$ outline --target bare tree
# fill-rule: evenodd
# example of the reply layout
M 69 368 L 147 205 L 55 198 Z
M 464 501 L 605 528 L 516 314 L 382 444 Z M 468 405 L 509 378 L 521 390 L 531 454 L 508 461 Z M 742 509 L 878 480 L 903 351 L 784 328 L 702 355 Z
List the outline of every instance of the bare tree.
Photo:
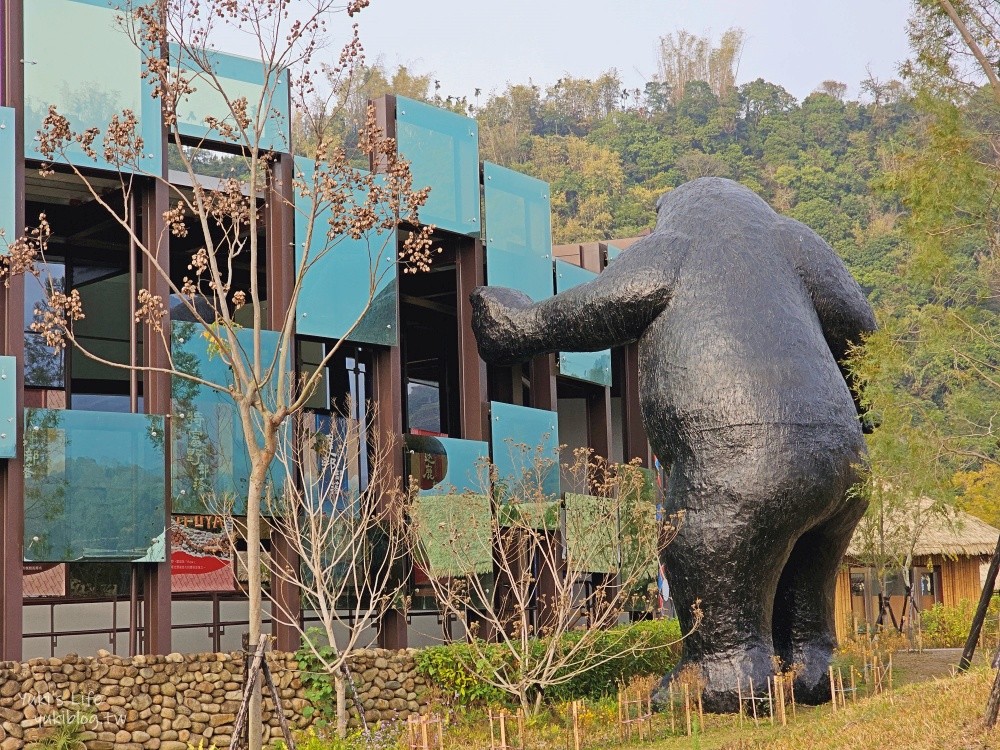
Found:
M 303 607 L 318 624 L 306 627 L 295 612 L 285 611 L 279 598 L 271 597 L 272 616 L 297 629 L 305 646 L 335 682 L 337 733 L 343 738 L 347 732 L 347 661 L 355 649 L 369 646 L 372 639 L 371 630 L 389 609 L 399 605 L 405 591 L 404 567 L 407 557 L 405 493 L 391 475 L 391 452 L 400 450 L 397 436 L 383 435 L 368 428 L 362 441 L 362 424 L 344 417 L 318 418 L 303 414 L 296 417 L 295 440 L 281 441 L 277 456 L 286 473 L 285 493 L 270 504 L 272 528 L 285 540 L 291 558 L 276 557 L 271 578 L 285 582 L 300 593 Z M 368 476 L 363 487 L 358 469 L 361 450 L 367 450 Z
M 152 271 L 131 303 L 135 321 L 144 328 L 143 336 L 161 345 L 166 364 L 111 361 L 74 335 L 74 324 L 86 317 L 78 290 L 65 290 L 42 271 L 53 229 L 42 214 L 36 227 L 9 241 L 0 271 L 5 279 L 22 272 L 36 277 L 44 286 L 45 306 L 30 326 L 58 353 L 67 346 L 103 365 L 182 379 L 230 397 L 249 456 L 250 471 L 246 500 L 246 525 L 250 641 L 258 642 L 261 625 L 261 507 L 269 497 L 268 476 L 290 418 L 303 409 L 339 345 L 330 346 L 316 367 L 298 379 L 291 373 L 296 305 L 310 271 L 346 238 L 369 241 L 371 265 L 368 303 L 357 313 L 362 320 L 387 264 L 398 252 L 389 241 L 401 218 L 418 225 L 417 210 L 426 200 L 428 189 L 414 189 L 407 163 L 398 158 L 394 142 L 377 131 L 373 109 L 369 108 L 358 148 L 380 170 L 377 176 L 353 168 L 341 148 L 325 139 L 323 126 L 307 128 L 318 135 L 311 169 L 295 174 L 294 201 L 277 189 L 278 152 L 291 152 L 291 144 L 273 140 L 288 112 L 283 100 L 286 82 L 293 102 L 315 104 L 319 81 L 349 78 L 363 59 L 356 23 L 333 65 L 320 65 L 320 54 L 331 20 L 339 14 L 353 17 L 369 4 L 369 0 L 268 0 L 129 0 L 121 9 L 120 26 L 142 53 L 153 97 L 159 101 L 170 141 L 183 165 L 188 186 L 182 188 L 147 168 L 137 113 L 126 109 L 106 123 L 71 123 L 53 102 L 38 133 L 38 147 L 47 161 L 42 174 L 68 169 L 86 186 L 92 200 L 105 209 Z M 288 309 L 265 308 L 261 283 L 264 273 L 263 210 L 270 202 L 292 206 L 306 232 L 294 262 Z M 179 308 L 226 366 L 226 377 L 214 381 L 181 366 L 171 352 L 168 300 L 157 290 L 169 290 L 169 304 Z M 213 52 L 221 35 L 250 39 L 260 57 L 262 86 L 254 97 L 231 91 Z M 158 181 L 169 191 L 171 207 L 162 217 L 170 232 L 154 237 L 140 232 L 134 214 L 141 182 L 136 176 Z M 236 177 L 208 181 L 199 174 L 191 152 L 211 143 L 223 143 L 236 154 Z M 200 122 L 207 134 L 196 144 L 182 134 L 182 123 L 195 91 L 210 92 L 217 108 Z M 431 260 L 430 227 L 407 236 L 400 255 L 406 270 L 424 270 Z M 79 149 L 99 167 L 118 172 L 121 200 L 113 200 L 69 152 Z M 179 280 L 170 274 L 169 237 L 197 237 L 186 276 Z M 261 747 L 259 691 L 251 705 L 250 748 Z M 239 288 L 235 266 L 249 265 L 248 284 Z M 302 108 L 307 117 L 324 107 Z M 330 85 L 330 98 L 343 89 Z M 265 342 L 269 328 L 276 342 Z
M 746 34 L 743 30 L 734 27 L 723 33 L 718 46 L 713 46 L 710 37 L 700 37 L 682 29 L 660 38 L 658 68 L 660 81 L 669 86 L 672 98 L 675 104 L 683 95 L 686 84 L 693 81 L 707 82 L 715 95 L 721 98 L 734 90 Z
M 536 713 L 547 691 L 613 659 L 628 648 L 637 653 L 655 646 L 649 641 L 630 642 L 621 629 L 602 634 L 649 594 L 645 584 L 655 580 L 659 551 L 674 537 L 676 518 L 658 519 L 643 474 L 633 465 L 613 466 L 581 449 L 566 471 L 591 489 L 592 495 L 567 495 L 563 503 L 546 495 L 545 478 L 558 467 L 539 450 L 516 444 L 510 448 L 522 467 L 520 476 L 501 479 L 492 465 L 481 466 L 480 479 L 484 492 L 439 496 L 416 496 L 412 503 L 412 541 L 415 560 L 426 570 L 443 617 L 453 618 L 465 628 L 469 643 L 467 670 L 516 701 L 528 715 Z

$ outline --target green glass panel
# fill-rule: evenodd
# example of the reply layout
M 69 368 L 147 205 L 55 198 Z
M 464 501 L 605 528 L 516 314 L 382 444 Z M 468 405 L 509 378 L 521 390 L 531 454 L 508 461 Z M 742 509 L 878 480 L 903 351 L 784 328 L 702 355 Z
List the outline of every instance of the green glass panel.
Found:
M 489 457 L 489 446 L 486 442 L 422 435 L 404 435 L 409 475 L 418 483 L 420 495 L 435 495 L 461 493 L 487 494 L 488 486 L 487 464 Z
M 421 548 L 417 556 L 418 564 L 431 577 L 461 577 L 492 572 L 493 557 L 490 501 L 488 495 L 468 494 L 421 495 L 415 499 L 411 512 Z
M 139 165 L 142 171 L 159 174 L 162 160 L 160 101 L 152 97 L 152 80 L 143 80 L 144 61 L 142 54 L 117 22 L 120 14 L 115 8 L 121 4 L 115 0 L 32 0 L 24 4 L 25 86 L 25 153 L 30 158 L 42 158 L 37 149 L 36 135 L 51 105 L 56 105 L 60 113 L 68 118 L 73 129 L 79 133 L 93 126 L 105 131 L 113 115 L 130 109 L 139 120 L 138 130 L 144 141 L 144 152 Z M 72 163 L 106 169 L 119 169 L 102 158 L 102 135 L 95 142 L 96 161 L 85 155 L 78 145 L 67 147 L 67 156 Z M 131 167 L 123 167 L 121 171 L 131 171 Z
M 15 225 L 15 161 L 16 157 L 15 148 L 15 113 L 13 109 L 0 106 L 0 253 L 6 253 L 9 243 L 13 242 L 19 232 Z
M 483 167 L 485 236 L 486 242 L 488 281 L 490 285 L 519 289 L 537 302 L 553 294 L 552 271 L 550 190 L 548 183 L 485 161 Z
M 308 262 L 313 264 L 305 274 L 296 310 L 296 329 L 299 334 L 334 339 L 348 339 L 355 342 L 393 346 L 398 345 L 398 304 L 397 295 L 396 232 L 370 234 L 355 240 L 345 234 L 328 239 L 332 214 L 329 204 L 321 202 L 310 234 L 308 221 L 313 212 L 315 202 L 297 186 L 295 228 L 297 264 L 303 263 L 302 250 L 308 241 L 310 247 Z M 312 187 L 315 165 L 311 160 L 295 158 L 297 180 Z M 357 193 L 354 200 L 363 201 L 363 195 Z
M 24 443 L 24 560 L 36 562 L 87 560 L 112 560 L 162 562 L 165 558 L 165 491 L 166 471 L 164 421 L 163 416 L 68 410 L 26 409 Z
M 272 80 L 268 81 L 265 66 L 261 61 L 215 51 L 206 51 L 200 65 L 186 55 L 182 56 L 178 46 L 171 44 L 171 57 L 174 62 L 179 61 L 196 90 L 178 102 L 178 128 L 182 134 L 210 141 L 227 142 L 216 130 L 210 129 L 205 121 L 206 117 L 213 117 L 232 127 L 236 124 L 226 98 L 231 102 L 245 97 L 248 105 L 248 115 L 253 122 L 263 106 L 269 113 L 259 144 L 259 148 L 290 153 L 289 78 L 287 71 L 272 75 Z M 247 139 L 235 138 L 230 141 L 247 145 Z M 210 66 L 211 73 L 206 71 L 203 64 Z
M 572 493 L 565 493 L 565 532 L 566 548 L 570 570 L 597 573 L 611 573 L 618 571 L 619 519 L 612 499 Z
M 500 491 L 505 501 L 528 503 L 553 501 L 560 491 L 558 417 L 556 412 L 491 401 L 492 457 L 497 473 Z
M 448 231 L 471 236 L 480 236 L 480 204 L 478 140 L 478 125 L 475 120 L 425 103 L 397 96 L 396 134 L 399 153 L 410 162 L 414 189 L 431 188 L 427 203 L 419 212 L 420 223 Z
M 605 386 L 610 386 L 612 382 L 611 365 L 611 352 L 609 349 L 595 352 L 560 353 L 558 358 L 560 375 Z M 589 282 L 596 278 L 597 274 L 565 261 L 555 260 L 556 292 L 560 293 L 579 285 Z
M 176 375 L 172 380 L 172 509 L 174 513 L 217 513 L 226 508 L 236 515 L 245 515 L 250 473 L 250 460 L 246 441 L 235 403 L 227 394 Z M 175 366 L 184 372 L 224 386 L 233 383 L 230 368 L 220 356 L 211 352 L 201 324 L 189 322 L 174 322 L 172 326 L 172 352 Z M 261 365 L 266 368 L 275 360 L 279 334 L 272 331 L 261 331 Z M 271 497 L 279 497 L 284 481 L 285 469 L 278 461 L 271 466 L 267 491 Z M 237 333 L 242 349 L 252 361 L 253 330 L 245 329 Z M 264 401 L 274 404 L 276 376 L 272 376 L 269 388 L 264 386 Z M 262 501 L 262 510 L 266 512 L 266 501 Z

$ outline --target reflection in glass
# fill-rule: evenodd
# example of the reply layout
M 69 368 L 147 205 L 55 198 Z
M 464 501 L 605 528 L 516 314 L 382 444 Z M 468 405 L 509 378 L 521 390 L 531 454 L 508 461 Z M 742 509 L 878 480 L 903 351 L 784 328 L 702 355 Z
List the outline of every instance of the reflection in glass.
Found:
M 73 129 L 81 132 L 93 126 L 105 131 L 113 115 L 130 109 L 139 120 L 139 134 L 143 137 L 145 152 L 140 160 L 142 169 L 156 174 L 162 158 L 160 143 L 161 122 L 159 101 L 152 98 L 152 81 L 143 81 L 141 76 L 144 66 L 141 52 L 117 22 L 119 15 L 114 3 L 97 0 L 32 0 L 24 4 L 25 151 L 29 157 L 38 158 L 36 133 L 40 128 L 50 105 L 56 105 L 60 113 L 68 118 Z M 96 161 L 85 155 L 77 144 L 66 149 L 72 163 L 103 168 L 115 168 L 99 156 Z M 96 150 L 102 154 L 99 136 Z
M 496 468 L 501 492 L 506 500 L 525 501 L 551 501 L 560 493 L 558 417 L 556 412 L 491 401 L 490 407 L 492 435 L 491 444 L 493 462 Z
M 560 353 L 558 357 L 559 371 L 561 375 L 609 387 L 612 381 L 611 368 L 611 350 L 602 350 L 595 352 Z M 598 274 L 558 259 L 555 263 L 557 293 L 561 293 L 576 286 L 587 283 L 595 279 Z
M 410 429 L 434 433 L 442 433 L 441 414 L 441 396 L 439 384 L 435 382 L 410 379 L 407 384 L 407 423 Z
M 172 508 L 175 513 L 217 513 L 226 508 L 236 515 L 245 515 L 250 474 L 250 459 L 244 433 L 234 401 L 229 395 L 179 376 L 172 378 Z M 202 325 L 189 322 L 174 322 L 171 344 L 175 368 L 223 386 L 232 384 L 232 375 L 226 362 L 216 353 L 211 352 Z M 279 336 L 276 332 L 263 330 L 261 358 L 265 368 L 275 361 Z M 275 498 L 280 494 L 284 479 L 283 467 L 272 465 L 267 491 Z M 252 330 L 241 330 L 238 337 L 245 351 L 252 352 Z M 276 378 L 272 378 L 270 392 L 265 387 L 264 398 L 273 402 Z
M 65 264 L 53 263 L 38 264 L 39 276 L 35 277 L 28 276 L 25 280 L 24 289 L 24 317 L 25 325 L 24 344 L 25 348 L 24 359 L 24 386 L 54 389 L 65 389 L 64 353 L 46 345 L 41 334 L 31 331 L 31 322 L 40 321 L 48 307 L 46 290 L 51 288 L 57 291 L 65 291 Z
M 397 260 L 397 233 L 372 233 L 356 240 L 344 234 L 328 239 L 332 212 L 321 203 L 317 208 L 324 208 L 315 219 L 310 237 L 308 223 L 314 200 L 295 189 L 296 213 L 295 232 L 298 263 L 302 260 L 301 249 L 308 240 L 310 244 L 309 259 L 313 264 L 304 279 L 296 311 L 296 328 L 299 335 L 338 339 L 348 339 L 355 342 L 393 346 L 398 344 Z M 316 164 L 306 159 L 295 158 L 295 172 L 310 185 Z M 365 197 L 359 194 L 355 198 L 361 205 Z
M 28 561 L 119 560 L 160 562 L 164 560 L 165 508 L 165 451 L 164 416 L 39 409 L 25 410 L 24 456 L 25 478 L 24 501 L 24 559 Z
M 484 188 L 484 209 L 486 236 L 488 281 L 490 285 L 514 288 L 523 292 L 537 302 L 553 295 L 550 195 L 548 183 L 487 162 L 483 166 Z

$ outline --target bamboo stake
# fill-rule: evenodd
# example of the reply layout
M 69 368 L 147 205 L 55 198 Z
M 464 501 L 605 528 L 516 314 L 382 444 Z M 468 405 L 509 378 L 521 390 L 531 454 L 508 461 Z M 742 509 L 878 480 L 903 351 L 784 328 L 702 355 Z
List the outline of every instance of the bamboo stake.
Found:
M 699 727 L 704 727 L 704 721 L 703 702 L 702 698 L 703 694 L 703 689 L 699 686 L 697 697 L 699 720 Z
M 739 724 L 741 728 L 743 727 L 744 715 L 744 709 L 743 702 L 741 681 L 738 681 L 737 687 L 738 691 L 738 695 L 739 707 L 738 711 L 739 717 Z
M 756 696 L 752 679 L 752 677 L 749 677 L 750 698 L 755 726 L 759 726 L 758 721 L 758 717 L 756 703 Z
M 653 721 L 652 698 L 652 694 L 651 692 L 647 694 L 647 715 L 646 713 L 648 725 L 647 728 L 650 739 L 652 739 L 653 733 Z
M 506 750 L 507 746 L 506 733 L 506 712 L 502 709 L 499 716 L 500 741 L 502 750 Z
M 838 689 L 841 703 L 841 707 L 846 708 L 846 695 L 844 690 L 842 670 L 840 667 L 837 671 L 838 685 Z
M 829 668 L 829 678 L 831 689 L 831 693 L 833 708 L 833 712 L 836 713 L 837 711 L 837 703 L 836 684 L 835 682 L 833 666 L 831 665 Z
M 857 688 L 855 676 L 855 669 L 852 663 L 850 667 L 850 683 L 852 698 L 852 702 L 857 703 Z
M 618 693 L 618 711 L 619 733 L 620 740 L 624 742 L 625 736 L 625 727 L 623 713 L 624 691 L 620 686 Z
M 892 664 L 892 655 L 890 652 L 889 656 L 888 667 L 888 686 L 890 702 L 891 705 L 894 705 L 893 687 Z
M 791 699 L 792 711 L 793 721 L 796 717 L 796 702 L 794 688 L 794 673 L 789 680 Z
M 768 700 L 770 719 L 771 726 L 774 726 L 774 707 L 772 687 L 772 681 L 770 677 L 767 680 L 768 696 Z
M 668 692 L 670 708 L 671 732 L 672 734 L 676 732 L 675 719 L 675 699 L 673 682 L 671 682 L 668 688 Z
M 579 714 L 579 701 L 574 700 L 572 704 L 573 730 L 574 750 L 580 750 Z
M 496 750 L 496 745 L 494 727 L 494 715 L 492 709 L 489 709 L 490 732 L 491 740 L 491 749 Z
M 421 738 L 423 750 L 429 750 L 428 724 L 426 715 L 420 717 L 420 722 Z
M 518 739 L 518 745 L 521 750 L 524 750 L 525 742 L 525 727 L 526 715 L 520 708 L 517 715 Z
M 439 749 L 444 750 L 443 735 L 443 720 L 439 716 L 437 723 L 438 731 L 438 735 Z
M 690 701 L 689 686 L 685 683 L 683 687 L 686 719 L 687 731 L 687 735 L 691 737 L 692 731 L 692 725 Z
M 784 677 L 777 679 L 776 685 L 778 696 L 778 709 L 782 726 L 787 726 L 787 720 L 785 710 L 784 681 Z

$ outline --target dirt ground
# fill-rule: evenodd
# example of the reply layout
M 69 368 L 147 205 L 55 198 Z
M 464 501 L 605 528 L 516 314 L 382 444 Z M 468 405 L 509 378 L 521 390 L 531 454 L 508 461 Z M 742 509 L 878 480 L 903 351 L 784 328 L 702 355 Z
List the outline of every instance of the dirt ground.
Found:
M 943 648 L 939 649 L 926 649 L 921 652 L 898 651 L 893 656 L 893 666 L 897 673 L 899 684 L 926 681 L 934 678 L 951 676 L 961 657 L 962 649 L 956 648 Z M 977 650 L 974 660 L 975 664 L 981 663 L 984 657 L 981 650 Z

